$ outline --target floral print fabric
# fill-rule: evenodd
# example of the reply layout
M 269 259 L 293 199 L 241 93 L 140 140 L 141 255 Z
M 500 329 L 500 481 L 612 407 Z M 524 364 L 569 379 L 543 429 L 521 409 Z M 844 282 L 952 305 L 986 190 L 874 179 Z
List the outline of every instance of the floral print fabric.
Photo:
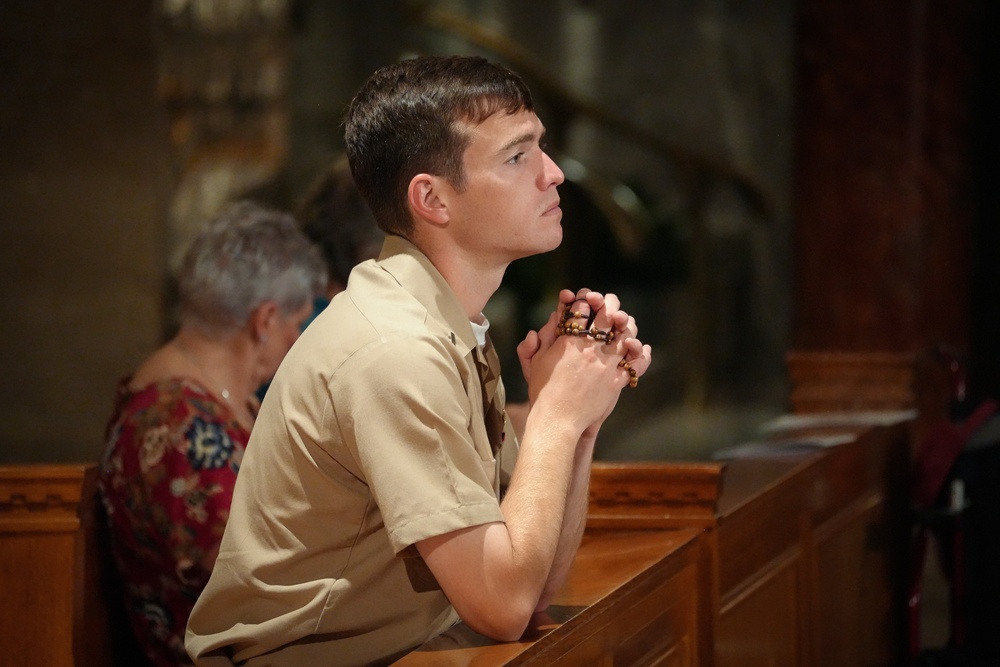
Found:
M 120 384 L 107 433 L 107 448 L 101 467 L 100 488 L 109 521 L 113 554 L 122 579 L 129 617 L 142 649 L 154 665 L 191 664 L 183 645 L 187 617 L 211 573 L 204 560 L 213 562 L 228 518 L 234 483 L 249 435 L 229 408 L 191 380 L 168 379 L 136 391 L 128 390 L 128 378 Z

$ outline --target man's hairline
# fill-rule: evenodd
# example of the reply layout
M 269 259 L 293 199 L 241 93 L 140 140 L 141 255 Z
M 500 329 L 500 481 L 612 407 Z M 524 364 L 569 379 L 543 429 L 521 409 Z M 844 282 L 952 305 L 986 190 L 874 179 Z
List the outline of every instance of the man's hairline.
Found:
M 456 183 L 448 179 L 450 184 L 460 193 L 465 190 L 465 154 L 471 144 L 472 137 L 468 130 L 478 127 L 485 123 L 490 119 L 501 114 L 508 116 L 513 116 L 526 111 L 537 118 L 535 111 L 522 104 L 516 109 L 511 111 L 501 108 L 477 121 L 468 116 L 458 116 L 451 122 L 451 126 L 456 129 L 457 134 L 462 140 L 459 177 L 462 183 Z M 498 156 L 520 144 L 536 139 L 540 142 L 545 135 L 546 129 L 543 124 L 540 134 L 534 131 L 521 133 L 503 145 L 494 153 Z

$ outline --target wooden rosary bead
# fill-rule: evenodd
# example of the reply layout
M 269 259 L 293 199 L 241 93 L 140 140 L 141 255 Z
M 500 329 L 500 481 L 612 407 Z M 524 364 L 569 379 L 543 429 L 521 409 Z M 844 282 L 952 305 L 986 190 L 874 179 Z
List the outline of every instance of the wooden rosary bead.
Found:
M 638 379 L 636 371 L 631 367 L 630 363 L 623 358 L 619 363 L 618 366 L 626 370 L 629 374 L 629 386 L 633 388 L 637 387 Z

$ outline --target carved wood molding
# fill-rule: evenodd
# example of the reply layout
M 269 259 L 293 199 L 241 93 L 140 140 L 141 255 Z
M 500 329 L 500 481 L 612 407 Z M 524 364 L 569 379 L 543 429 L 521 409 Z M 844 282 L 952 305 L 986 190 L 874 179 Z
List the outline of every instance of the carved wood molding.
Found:
M 93 466 L 77 465 L 23 465 L 19 466 L 0 466 L 0 532 L 64 531 L 77 529 L 82 516 L 89 516 L 89 512 L 81 507 L 86 485 L 92 484 L 96 471 Z
M 706 526 L 714 524 L 725 463 L 615 463 L 595 462 L 592 467 L 588 516 L 588 526 L 592 528 L 622 526 L 652 528 L 699 525 Z

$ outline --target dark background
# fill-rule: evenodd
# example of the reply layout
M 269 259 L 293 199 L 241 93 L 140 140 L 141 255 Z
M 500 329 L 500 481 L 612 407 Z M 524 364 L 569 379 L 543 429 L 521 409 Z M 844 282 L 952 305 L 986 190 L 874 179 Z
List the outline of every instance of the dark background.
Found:
M 340 149 L 340 115 L 352 93 L 377 66 L 417 53 L 478 53 L 508 63 L 528 79 L 568 183 L 564 186 L 566 241 L 560 251 L 514 264 L 488 312 L 500 345 L 513 346 L 528 326 L 537 326 L 561 286 L 617 291 L 640 322 L 642 337 L 655 345 L 655 365 L 637 392 L 626 392 L 598 445 L 603 458 L 698 458 L 753 435 L 761 422 L 788 409 L 785 353 L 791 349 L 907 352 L 925 356 L 942 344 L 955 352 L 971 372 L 972 400 L 1000 393 L 998 341 L 998 79 L 1000 10 L 991 2 L 772 0 L 751 3 L 569 0 L 339 3 L 320 0 L 140 0 L 128 3 L 13 0 L 0 4 L 0 283 L 3 387 L 0 392 L 0 458 L 6 462 L 96 460 L 116 381 L 159 344 L 170 327 L 169 270 L 192 231 L 228 201 L 250 195 L 290 208 Z M 522 392 L 512 355 L 503 356 L 510 394 Z

